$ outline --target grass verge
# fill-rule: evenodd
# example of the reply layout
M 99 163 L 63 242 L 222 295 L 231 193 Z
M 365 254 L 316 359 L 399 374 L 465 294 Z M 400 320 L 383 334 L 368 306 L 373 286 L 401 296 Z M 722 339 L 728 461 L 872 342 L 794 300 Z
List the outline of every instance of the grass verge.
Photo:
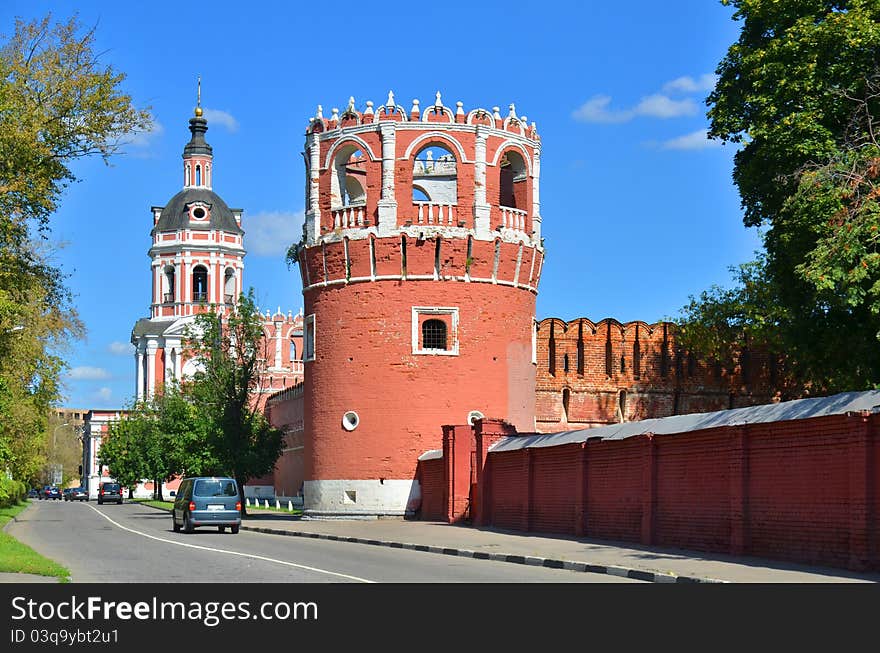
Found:
M 303 511 L 298 509 L 291 511 L 284 507 L 280 508 L 271 507 L 267 508 L 260 506 L 251 505 L 247 507 L 248 512 L 258 510 L 262 512 L 273 512 L 282 513 L 293 516 L 297 516 L 301 515 Z M 173 509 L 173 502 L 151 500 L 147 499 L 132 499 L 128 502 L 147 505 L 169 511 Z
M 25 573 L 57 577 L 62 582 L 69 582 L 70 573 L 68 569 L 45 557 L 1 530 L 0 531 L 0 572 Z M 0 508 L 0 530 L 29 505 L 26 501 L 17 505 L 5 508 Z
M 146 499 L 131 499 L 127 502 L 146 505 L 165 510 L 170 512 L 173 507 L 173 502 L 152 500 Z

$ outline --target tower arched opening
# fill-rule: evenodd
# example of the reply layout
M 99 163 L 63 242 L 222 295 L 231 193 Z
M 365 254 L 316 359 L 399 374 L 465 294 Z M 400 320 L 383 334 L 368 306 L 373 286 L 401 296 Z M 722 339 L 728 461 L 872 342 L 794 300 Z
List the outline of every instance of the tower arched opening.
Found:
M 527 166 L 521 154 L 514 150 L 507 150 L 502 156 L 499 163 L 499 192 L 498 205 L 504 207 L 525 210 L 527 203 Z
M 457 159 L 450 149 L 438 142 L 431 142 L 419 150 L 414 157 L 413 166 L 413 193 L 412 198 L 414 203 L 424 202 L 443 205 L 457 205 Z
M 334 173 L 331 178 L 331 209 L 338 209 L 350 206 L 362 206 L 366 204 L 366 159 L 363 152 L 355 145 L 344 145 L 334 157 Z

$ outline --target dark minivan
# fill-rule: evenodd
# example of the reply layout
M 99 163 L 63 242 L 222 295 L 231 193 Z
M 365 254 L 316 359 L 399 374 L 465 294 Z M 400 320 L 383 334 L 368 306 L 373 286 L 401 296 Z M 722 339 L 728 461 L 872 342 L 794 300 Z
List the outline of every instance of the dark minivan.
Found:
M 119 504 L 123 504 L 123 498 L 121 484 L 114 482 L 104 482 L 100 484 L 98 494 L 98 504 L 102 504 L 106 501 L 111 501 Z
M 217 526 L 220 532 L 225 532 L 227 525 L 233 534 L 238 534 L 241 523 L 241 505 L 236 481 L 229 477 L 196 477 L 184 479 L 178 488 L 173 507 L 173 531 L 178 532 L 182 529 L 187 533 L 192 533 L 197 526 Z

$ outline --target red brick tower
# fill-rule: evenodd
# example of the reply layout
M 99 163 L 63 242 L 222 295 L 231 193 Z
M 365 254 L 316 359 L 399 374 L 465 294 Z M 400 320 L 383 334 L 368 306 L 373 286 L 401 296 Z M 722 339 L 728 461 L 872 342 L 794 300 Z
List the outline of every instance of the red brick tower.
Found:
M 356 110 L 353 97 L 342 114 L 335 108 L 330 119 L 323 117 L 320 105 L 306 132 L 305 155 L 307 181 L 306 220 L 299 258 L 304 298 L 304 406 L 305 508 L 311 516 L 403 515 L 417 503 L 421 492 L 414 478 L 418 455 L 441 446 L 442 424 L 465 424 L 475 414 L 503 418 L 523 429 L 535 430 L 535 301 L 543 257 L 539 203 L 540 140 L 534 124 L 517 115 L 511 103 L 507 118 L 497 110 L 450 108 L 443 105 L 439 91 L 431 105 L 421 109 L 416 99 L 409 111 L 394 102 L 393 93 L 376 111 L 370 101 L 363 112 Z

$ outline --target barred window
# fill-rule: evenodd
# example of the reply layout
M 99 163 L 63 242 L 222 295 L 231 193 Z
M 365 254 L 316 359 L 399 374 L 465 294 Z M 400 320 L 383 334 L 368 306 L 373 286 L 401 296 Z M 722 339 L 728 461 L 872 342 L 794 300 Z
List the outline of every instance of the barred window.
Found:
M 422 349 L 428 349 L 447 350 L 447 330 L 446 325 L 442 320 L 434 319 L 429 319 L 422 323 Z

